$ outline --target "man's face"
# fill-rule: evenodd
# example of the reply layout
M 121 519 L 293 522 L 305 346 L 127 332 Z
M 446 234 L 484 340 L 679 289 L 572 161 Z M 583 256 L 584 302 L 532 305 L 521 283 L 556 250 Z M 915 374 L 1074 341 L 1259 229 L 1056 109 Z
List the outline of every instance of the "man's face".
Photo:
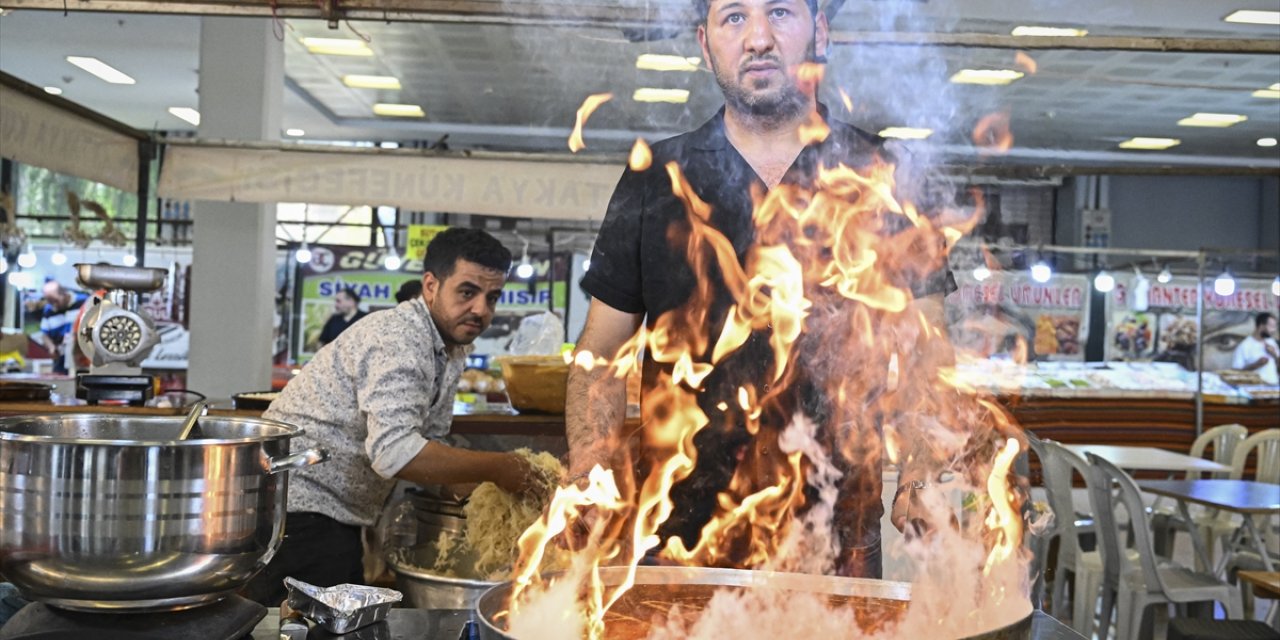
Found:
M 815 21 L 805 0 L 712 0 L 705 25 L 699 26 L 697 33 L 705 57 L 711 66 L 728 103 L 735 110 L 751 114 L 784 117 L 799 115 L 807 106 L 811 97 L 797 80 L 800 64 L 813 59 L 815 53 L 825 54 L 827 47 L 827 24 L 825 16 L 819 15 Z
M 345 292 L 339 292 L 335 297 L 335 309 L 337 313 L 345 315 L 354 312 L 357 306 L 356 302 Z
M 506 274 L 459 258 L 452 274 L 442 281 L 429 271 L 423 278 L 423 295 L 433 320 L 445 341 L 450 344 L 463 345 L 471 344 L 490 325 L 506 279 Z
M 52 282 L 44 286 L 42 291 L 44 301 L 49 305 L 57 309 L 63 308 L 67 303 L 66 299 L 67 297 L 62 289 Z
M 1261 339 L 1266 339 L 1274 336 L 1277 334 L 1278 324 L 1277 318 L 1273 316 L 1268 318 L 1266 322 L 1262 327 Z

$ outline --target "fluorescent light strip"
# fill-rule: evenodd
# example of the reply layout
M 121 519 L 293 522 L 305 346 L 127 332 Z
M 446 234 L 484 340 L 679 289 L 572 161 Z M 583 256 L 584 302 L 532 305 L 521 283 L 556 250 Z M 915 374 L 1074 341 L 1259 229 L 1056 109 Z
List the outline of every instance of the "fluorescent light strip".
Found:
M 298 128 L 290 128 L 285 130 L 285 135 L 293 137 L 301 137 L 305 135 L 305 130 Z
M 344 75 L 342 80 L 345 85 L 352 88 L 394 90 L 401 90 L 401 83 L 397 78 L 390 76 L 364 75 Z
M 1006 85 L 1025 76 L 1022 72 L 1004 69 L 962 69 L 950 78 L 950 82 L 959 84 L 998 85 Z
M 1123 149 L 1146 150 L 1164 150 L 1180 144 L 1180 139 L 1166 138 L 1134 137 L 1119 144 L 1119 148 Z
M 1271 137 L 1269 138 L 1262 138 L 1257 140 L 1256 144 L 1260 147 L 1268 148 L 1277 146 L 1278 142 L 1276 138 Z
M 1082 37 L 1088 34 L 1087 30 L 1082 29 L 1040 26 L 1018 26 L 1013 30 L 1011 35 L 1015 36 L 1036 37 Z
M 43 88 L 45 92 L 51 95 L 60 95 L 64 92 L 61 88 L 53 86 L 47 86 Z
M 685 57 L 676 55 L 654 54 L 645 53 L 638 56 L 635 65 L 637 69 L 659 71 L 672 71 L 693 72 L 698 70 L 701 59 L 697 57 Z
M 168 112 L 174 116 L 189 123 L 194 126 L 200 125 L 200 114 L 196 109 L 184 107 L 169 107 Z
M 1178 121 L 1178 126 L 1201 127 L 1209 127 L 1222 128 L 1229 127 L 1247 120 L 1246 116 L 1234 114 L 1208 113 L 1197 113 L 1193 115 Z
M 130 85 L 136 84 L 135 79 L 96 58 L 77 56 L 67 56 L 66 61 L 72 64 L 108 83 Z
M 640 102 L 656 103 L 660 102 L 678 104 L 687 102 L 689 95 L 689 91 L 681 89 L 639 88 L 633 94 L 633 101 Z
M 1280 25 L 1280 11 L 1250 10 L 1238 10 L 1222 19 L 1226 22 L 1233 23 L 1263 25 Z
M 932 135 L 933 130 L 925 128 L 901 127 L 887 127 L 879 132 L 880 137 L 890 138 L 918 140 L 927 138 Z
M 1280 99 L 1280 83 L 1276 83 L 1265 89 L 1261 89 L 1253 92 L 1251 96 L 1258 98 Z
M 325 38 L 307 37 L 302 39 L 302 43 L 310 53 L 322 55 L 353 56 L 360 56 L 365 57 L 372 56 L 373 52 L 364 41 L 360 40 L 337 38 Z
M 376 115 L 398 117 L 424 117 L 425 114 L 421 106 L 408 104 L 377 103 L 373 107 L 373 111 Z

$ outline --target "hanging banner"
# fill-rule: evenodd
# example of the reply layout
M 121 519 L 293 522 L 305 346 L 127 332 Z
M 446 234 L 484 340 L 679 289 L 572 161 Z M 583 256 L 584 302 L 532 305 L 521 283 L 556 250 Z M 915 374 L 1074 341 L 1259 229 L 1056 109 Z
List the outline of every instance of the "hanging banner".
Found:
M 361 297 L 361 309 L 373 313 L 396 306 L 395 293 L 404 282 L 422 278 L 422 260 L 406 260 L 399 271 L 387 271 L 383 265 L 386 250 L 354 247 L 313 246 L 311 263 L 299 266 L 301 308 L 297 351 L 299 363 L 309 360 L 320 347 L 319 336 L 327 320 L 335 312 L 334 299 L 338 292 L 349 289 Z M 498 355 L 503 353 L 521 319 L 528 315 L 552 311 L 563 317 L 566 304 L 566 285 L 563 274 L 568 262 L 561 260 L 552 262 L 534 257 L 535 277 L 529 281 L 509 280 L 505 286 L 490 328 L 475 341 L 475 355 Z M 551 269 L 554 282 L 548 282 L 547 271 Z
M 407 245 L 404 258 L 408 260 L 422 261 L 425 257 L 426 249 L 431 240 L 439 233 L 449 227 L 443 225 L 409 225 L 407 231 Z
M 136 191 L 138 184 L 139 150 L 138 139 L 120 133 L 81 116 L 26 94 L 10 86 L 0 84 L 0 156 L 60 173 L 90 180 L 130 192 Z
M 1088 278 L 1080 275 L 1056 275 L 1046 284 L 1037 283 L 1024 273 L 994 272 L 986 280 L 978 281 L 969 271 L 956 271 L 958 289 L 946 298 L 946 309 L 952 342 L 960 349 L 978 357 L 1012 357 L 1025 345 L 1028 360 L 1055 360 L 1082 361 L 1088 334 L 1090 295 Z
M 158 187 L 160 197 L 177 199 L 254 202 L 302 202 L 321 204 L 401 206 L 412 210 L 549 219 L 601 219 L 624 166 L 549 159 L 494 159 L 373 153 L 356 150 L 333 151 L 203 147 L 168 145 Z
M 1167 284 L 1148 277 L 1147 309 L 1133 310 L 1135 278 L 1118 277 L 1116 289 L 1110 297 L 1108 315 L 1109 325 L 1106 353 L 1107 360 L 1177 362 L 1188 370 L 1196 370 L 1198 362 L 1196 351 L 1198 336 L 1196 279 L 1192 277 L 1175 277 Z M 1271 293 L 1271 281 L 1255 279 L 1236 279 L 1235 291 L 1229 296 L 1221 296 L 1214 292 L 1213 279 L 1209 278 L 1204 283 L 1204 363 L 1206 372 L 1231 369 L 1235 349 L 1243 339 L 1254 332 L 1256 314 L 1264 312 L 1280 313 L 1280 299 Z

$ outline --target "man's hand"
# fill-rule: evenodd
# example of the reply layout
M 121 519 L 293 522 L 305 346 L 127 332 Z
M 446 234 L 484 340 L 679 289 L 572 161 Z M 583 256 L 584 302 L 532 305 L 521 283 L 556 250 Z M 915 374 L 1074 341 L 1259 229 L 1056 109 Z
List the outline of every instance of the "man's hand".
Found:
M 1269 343 L 1264 343 L 1264 347 L 1267 354 L 1274 360 L 1280 360 L 1280 350 L 1277 350 L 1276 346 Z
M 928 527 L 926 521 L 923 517 L 926 508 L 921 500 L 920 492 L 928 489 L 928 484 L 921 481 L 903 481 L 896 494 L 891 510 L 890 518 L 893 526 L 909 538 L 924 534 Z
M 500 488 L 514 495 L 520 495 L 538 487 L 534 475 L 534 469 L 527 459 L 522 456 L 511 453 L 505 455 L 507 459 L 501 468 L 501 472 L 493 478 L 493 482 Z

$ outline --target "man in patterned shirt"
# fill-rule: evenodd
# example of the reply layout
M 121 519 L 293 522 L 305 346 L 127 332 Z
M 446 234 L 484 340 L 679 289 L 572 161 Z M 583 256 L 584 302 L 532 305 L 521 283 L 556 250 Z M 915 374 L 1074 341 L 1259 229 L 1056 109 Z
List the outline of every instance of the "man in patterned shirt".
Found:
M 360 528 L 373 525 L 397 480 L 426 484 L 467 484 L 489 481 L 518 494 L 528 486 L 529 468 L 522 458 L 508 453 L 482 452 L 452 447 L 439 441 L 450 432 L 454 394 L 472 343 L 490 324 L 511 263 L 511 253 L 484 230 L 454 228 L 440 233 L 428 245 L 424 266 L 422 295 L 387 311 L 371 315 L 322 348 L 265 412 L 264 417 L 304 427 L 306 433 L 294 441 L 295 448 L 320 447 L 330 450 L 328 462 L 290 472 L 285 538 L 278 552 L 244 590 L 246 597 L 274 607 L 286 596 L 282 581 L 287 575 L 320 586 L 363 582 Z

